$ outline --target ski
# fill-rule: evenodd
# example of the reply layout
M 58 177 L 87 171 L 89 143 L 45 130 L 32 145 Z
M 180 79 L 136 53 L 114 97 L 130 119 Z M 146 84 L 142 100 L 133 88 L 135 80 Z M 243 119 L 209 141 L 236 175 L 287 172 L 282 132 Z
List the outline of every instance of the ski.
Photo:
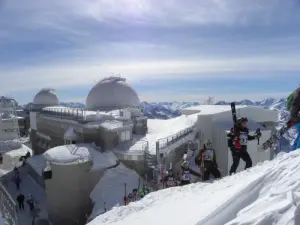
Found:
M 231 102 L 231 108 L 232 116 L 234 127 L 234 129 L 237 123 L 237 119 L 236 112 L 235 102 Z
M 282 127 L 265 142 L 259 147 L 263 150 L 267 150 L 269 148 L 279 140 L 293 125 L 294 124 L 292 120 L 290 119 L 289 121 L 285 123 Z

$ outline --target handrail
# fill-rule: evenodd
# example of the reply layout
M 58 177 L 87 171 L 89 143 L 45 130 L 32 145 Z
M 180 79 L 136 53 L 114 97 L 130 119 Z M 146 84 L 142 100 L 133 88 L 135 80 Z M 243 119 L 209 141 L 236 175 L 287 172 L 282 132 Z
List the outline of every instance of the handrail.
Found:
M 18 225 L 18 212 L 17 205 L 15 201 L 11 196 L 3 185 L 4 184 L 0 183 L 0 208 L 2 215 L 9 225 Z
M 186 128 L 172 135 L 157 140 L 158 144 L 158 148 L 161 149 L 165 148 L 170 145 L 177 141 L 181 138 L 184 137 L 189 134 L 193 132 L 194 126 L 192 126 L 187 128 Z

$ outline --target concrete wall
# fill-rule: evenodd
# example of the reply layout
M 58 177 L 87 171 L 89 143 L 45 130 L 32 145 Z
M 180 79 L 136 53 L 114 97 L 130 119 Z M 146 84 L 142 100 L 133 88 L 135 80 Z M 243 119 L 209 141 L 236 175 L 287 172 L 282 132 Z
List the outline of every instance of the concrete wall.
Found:
M 172 163 L 172 167 L 174 172 L 176 173 L 181 171 L 180 166 L 183 159 L 184 152 L 185 153 L 188 149 L 188 143 L 185 143 L 172 151 L 165 157 L 163 161 L 164 161 L 164 165 L 166 169 L 169 168 L 170 164 L 171 163 Z M 175 165 L 180 165 L 176 167 L 175 166 Z
M 35 154 L 39 154 L 39 152 L 40 154 L 39 149 L 37 145 L 37 138 L 36 133 L 37 131 L 33 129 L 31 129 L 30 136 L 30 140 L 32 149 L 34 153 Z
M 133 133 L 136 134 L 146 134 L 148 129 L 147 124 L 147 119 L 137 119 L 133 121 L 134 124 L 133 129 Z
M 47 203 L 49 218 L 53 225 L 83 225 L 86 221 L 86 216 L 90 214 L 92 210 L 92 202 L 89 197 L 90 193 L 94 187 L 96 183 L 100 178 L 102 174 L 101 172 L 88 172 L 92 165 L 92 162 L 86 162 L 86 163 L 67 165 L 61 165 L 51 164 L 52 174 L 52 179 L 45 180 L 45 189 L 47 197 Z
M 40 176 L 32 167 L 29 163 L 26 164 L 27 170 L 29 174 L 36 182 L 38 184 L 44 189 L 45 189 L 45 182 L 43 176 Z

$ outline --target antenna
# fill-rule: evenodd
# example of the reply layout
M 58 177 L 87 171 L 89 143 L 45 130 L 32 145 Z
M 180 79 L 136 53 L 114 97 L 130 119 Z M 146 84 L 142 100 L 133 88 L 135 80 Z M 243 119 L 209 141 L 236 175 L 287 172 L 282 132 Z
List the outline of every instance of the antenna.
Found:
M 213 105 L 214 103 L 214 97 L 209 96 L 208 98 L 204 103 L 204 104 L 209 105 Z

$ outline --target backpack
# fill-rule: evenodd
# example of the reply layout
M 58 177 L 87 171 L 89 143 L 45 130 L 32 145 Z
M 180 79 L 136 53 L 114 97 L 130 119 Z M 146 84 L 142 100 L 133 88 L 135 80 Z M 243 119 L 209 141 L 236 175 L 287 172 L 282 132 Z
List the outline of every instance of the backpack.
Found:
M 288 111 L 290 111 L 293 103 L 294 96 L 297 90 L 293 91 L 287 98 L 287 107 Z

